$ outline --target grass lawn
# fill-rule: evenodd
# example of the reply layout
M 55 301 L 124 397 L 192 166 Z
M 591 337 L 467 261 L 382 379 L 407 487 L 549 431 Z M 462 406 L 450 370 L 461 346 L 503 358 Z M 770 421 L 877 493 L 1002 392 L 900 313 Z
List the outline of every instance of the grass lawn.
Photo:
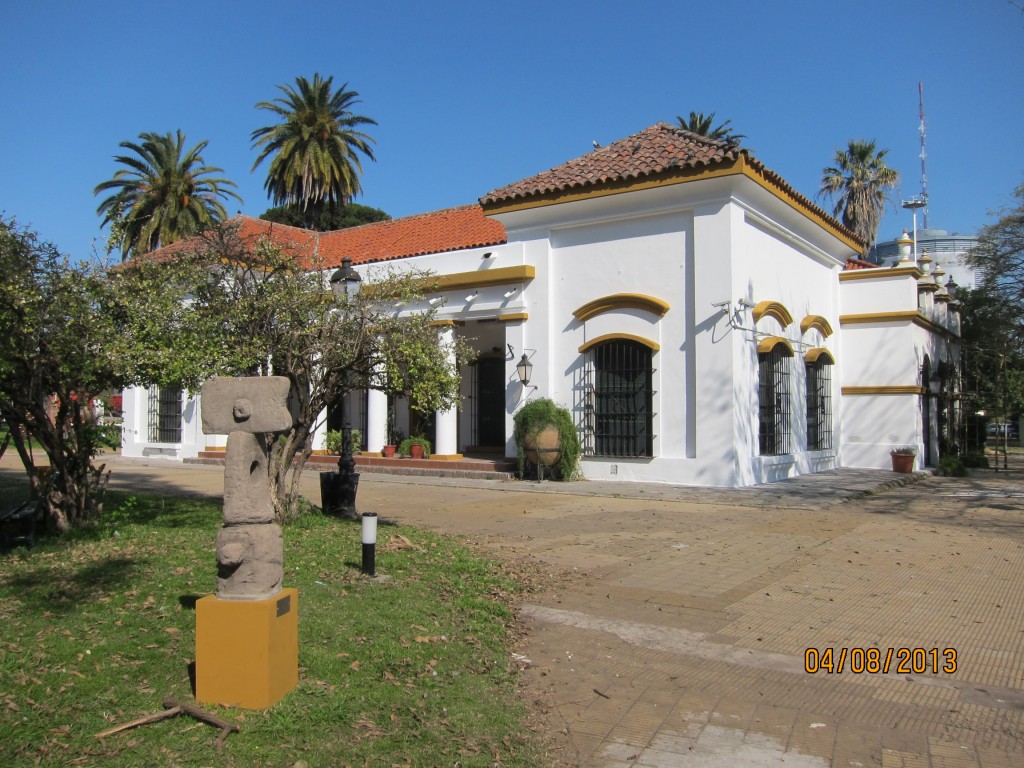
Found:
M 195 598 L 216 590 L 215 535 L 222 521 L 219 502 L 175 497 L 133 497 L 110 493 L 103 523 L 63 541 L 45 541 L 29 553 L 19 548 L 0 557 L 0 765 L 7 766 L 481 766 L 543 766 L 543 744 L 526 726 L 526 713 L 515 695 L 516 671 L 509 654 L 513 620 L 510 602 L 518 586 L 500 564 L 480 558 L 453 540 L 411 528 L 381 525 L 376 568 L 392 578 L 372 580 L 360 575 L 360 526 L 311 513 L 286 529 L 285 585 L 299 589 L 299 686 L 267 712 L 205 707 L 242 728 L 226 738 L 221 755 L 214 747 L 218 729 L 183 715 L 97 739 L 96 733 L 162 710 L 164 697 L 193 702 L 188 666 L 194 657 Z M 1 485 L 5 498 L 21 497 Z

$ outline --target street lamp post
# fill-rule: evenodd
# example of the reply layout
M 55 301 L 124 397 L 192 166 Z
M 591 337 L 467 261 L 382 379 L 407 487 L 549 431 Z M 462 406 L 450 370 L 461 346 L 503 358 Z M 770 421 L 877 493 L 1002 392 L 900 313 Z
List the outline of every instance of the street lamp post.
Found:
M 343 414 L 342 437 L 342 448 L 338 464 L 338 472 L 321 474 L 321 490 L 324 513 L 337 514 L 351 518 L 357 517 L 356 502 L 359 474 L 355 472 L 355 463 L 352 450 L 352 430 L 344 398 L 341 404 Z M 357 271 L 353 268 L 349 257 L 345 257 L 340 268 L 333 273 L 330 278 L 331 289 L 346 315 L 349 309 L 348 305 L 358 297 L 361 287 L 361 278 Z

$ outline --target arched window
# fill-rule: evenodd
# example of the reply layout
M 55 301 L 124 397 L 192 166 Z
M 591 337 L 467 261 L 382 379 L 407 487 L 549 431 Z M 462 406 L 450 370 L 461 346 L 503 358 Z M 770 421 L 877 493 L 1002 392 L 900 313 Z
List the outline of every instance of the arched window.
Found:
M 587 402 L 587 421 L 583 443 L 589 455 L 615 457 L 653 457 L 653 431 L 652 348 L 634 340 L 614 338 L 595 345 L 589 349 L 591 359 L 589 388 Z
M 793 356 L 793 350 L 787 342 L 779 337 L 770 337 L 761 342 L 758 347 L 759 375 L 759 451 L 761 455 L 783 455 L 791 453 L 791 411 L 790 360 Z
M 806 402 L 807 450 L 813 451 L 822 450 L 829 450 L 833 448 L 833 435 L 831 370 L 834 360 L 825 349 L 812 349 L 805 356 L 805 367 L 807 398 Z

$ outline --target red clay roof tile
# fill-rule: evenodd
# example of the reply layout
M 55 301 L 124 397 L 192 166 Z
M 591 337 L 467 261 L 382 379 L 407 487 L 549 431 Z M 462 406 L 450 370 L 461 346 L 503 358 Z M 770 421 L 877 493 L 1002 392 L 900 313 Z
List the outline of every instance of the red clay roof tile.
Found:
M 342 258 L 349 256 L 355 264 L 382 261 L 420 255 L 502 244 L 507 241 L 504 226 L 495 220 L 487 218 L 478 204 L 463 206 L 325 233 L 321 235 L 320 257 L 326 267 L 340 265 Z
M 492 191 L 480 199 L 482 205 L 487 206 L 572 190 L 580 191 L 605 184 L 642 179 L 684 169 L 695 169 L 737 159 L 744 151 L 734 144 L 712 139 L 661 122 L 632 136 L 619 140 L 562 164 L 550 170 Z
M 396 259 L 420 255 L 502 244 L 507 241 L 505 229 L 501 223 L 485 217 L 479 204 L 458 207 L 345 229 L 321 233 L 241 215 L 232 218 L 226 224 L 238 224 L 240 237 L 245 241 L 254 243 L 259 237 L 266 237 L 285 250 L 289 250 L 310 265 L 315 259 L 322 269 L 338 267 L 346 255 L 356 264 Z M 163 259 L 195 247 L 198 238 L 189 238 L 148 254 L 147 258 Z

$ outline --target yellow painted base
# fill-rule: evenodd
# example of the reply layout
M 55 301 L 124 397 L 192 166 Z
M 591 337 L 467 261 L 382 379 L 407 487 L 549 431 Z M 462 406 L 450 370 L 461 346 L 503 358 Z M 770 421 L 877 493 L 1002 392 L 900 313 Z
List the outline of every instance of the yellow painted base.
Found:
M 458 461 L 464 458 L 464 454 L 448 454 L 444 455 L 438 454 L 433 454 L 430 456 L 430 460 L 441 461 Z
M 298 685 L 298 591 L 292 588 L 283 590 L 273 598 L 255 601 L 222 599 L 212 594 L 196 602 L 196 699 L 199 704 L 223 705 L 251 709 L 267 709 Z

